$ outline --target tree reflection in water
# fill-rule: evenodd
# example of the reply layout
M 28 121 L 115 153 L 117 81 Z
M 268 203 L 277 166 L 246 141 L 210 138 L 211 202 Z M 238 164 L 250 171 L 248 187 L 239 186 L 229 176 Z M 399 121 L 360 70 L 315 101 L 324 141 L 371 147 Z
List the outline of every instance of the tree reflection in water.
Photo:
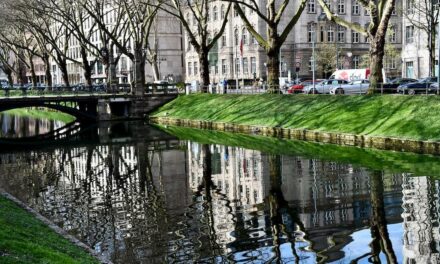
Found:
M 431 191 L 432 196 L 410 208 L 408 200 L 402 198 L 402 185 L 407 197 L 416 188 L 407 182 L 416 181 L 405 174 L 391 174 L 378 171 L 372 172 L 352 165 L 301 157 L 283 156 L 235 147 L 201 144 L 193 142 L 161 140 L 151 141 L 137 140 L 127 143 L 97 144 L 73 146 L 59 146 L 55 148 L 0 155 L 0 186 L 7 189 L 100 253 L 117 263 L 234 263 L 238 262 L 271 263 L 359 262 L 363 261 L 397 263 L 402 257 L 402 253 L 392 250 L 397 241 L 390 238 L 389 225 L 402 222 L 400 215 L 404 205 L 406 214 L 424 217 L 425 207 L 435 211 L 434 201 L 438 194 L 436 190 Z M 363 239 L 369 240 L 358 253 L 346 249 L 357 240 L 352 234 L 365 230 Z M 407 221 L 403 228 L 420 223 L 412 217 L 412 222 Z M 418 239 L 430 245 L 437 241 L 434 234 L 430 241 Z M 433 223 L 438 223 L 438 215 L 432 215 Z M 433 179 L 430 187 L 439 185 Z

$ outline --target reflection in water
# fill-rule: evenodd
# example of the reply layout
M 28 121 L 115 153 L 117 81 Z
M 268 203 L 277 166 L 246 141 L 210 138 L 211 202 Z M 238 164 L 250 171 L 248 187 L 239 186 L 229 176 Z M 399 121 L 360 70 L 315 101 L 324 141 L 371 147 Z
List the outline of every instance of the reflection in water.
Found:
M 438 197 L 438 182 L 429 177 L 412 178 L 407 173 L 393 174 L 368 170 L 345 164 L 293 156 L 268 155 L 254 150 L 217 145 L 208 145 L 159 137 L 135 138 L 120 145 L 122 135 L 107 137 L 107 143 L 89 144 L 19 153 L 0 154 L 0 186 L 20 198 L 103 255 L 117 263 L 190 263 L 194 262 L 213 263 L 266 263 L 364 262 L 433 263 L 439 260 Z M 144 127 L 138 131 L 148 133 L 152 128 Z M 404 236 L 395 236 L 397 228 Z M 133 136 L 143 134 L 131 131 Z
M 21 116 L 5 113 L 0 112 L 0 122 L 1 126 L 0 133 L 0 138 L 17 138 L 30 137 L 42 134 L 44 134 L 57 129 L 65 125 L 65 123 L 61 121 L 34 118 L 26 116 Z

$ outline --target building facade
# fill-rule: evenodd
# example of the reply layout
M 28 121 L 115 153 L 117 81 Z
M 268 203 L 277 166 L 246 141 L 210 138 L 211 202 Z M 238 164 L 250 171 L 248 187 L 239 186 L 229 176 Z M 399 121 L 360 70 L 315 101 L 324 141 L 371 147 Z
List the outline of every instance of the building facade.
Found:
M 429 55 L 429 37 L 426 30 L 428 29 L 437 31 L 437 29 L 430 27 L 436 27 L 430 24 L 427 17 L 429 12 L 434 12 L 434 6 L 426 6 L 427 3 L 431 4 L 431 1 L 428 2 L 417 0 L 415 1 L 402 1 L 404 13 L 402 25 L 404 40 L 403 38 L 402 57 L 402 76 L 409 78 L 421 78 L 431 76 L 438 76 L 438 68 L 435 66 L 435 71 L 431 73 Z M 434 48 L 436 64 L 437 66 L 438 58 L 438 49 Z
M 295 26 L 292 30 L 281 49 L 280 60 L 280 76 L 289 79 L 296 79 L 296 68 L 298 77 L 312 77 L 312 43 L 316 45 L 315 61 L 318 61 L 319 51 L 326 49 L 331 45 L 336 46 L 337 60 L 330 66 L 334 69 L 351 68 L 362 68 L 362 56 L 367 55 L 369 48 L 368 39 L 361 34 L 328 21 L 317 0 L 309 0 L 303 13 Z M 238 14 L 233 9 L 229 14 L 228 23 L 223 36 L 219 40 L 216 47 L 211 50 L 210 59 L 210 70 L 211 82 L 216 83 L 224 79 L 266 79 L 266 54 L 247 30 Z M 368 25 L 370 18 L 367 12 L 356 0 L 330 0 L 329 4 L 332 11 L 347 20 L 362 25 Z M 392 17 L 390 23 L 391 32 L 388 41 L 399 53 L 396 57 L 387 59 L 384 66 L 388 76 L 400 76 L 400 55 L 402 39 L 402 30 L 401 17 L 396 11 Z M 185 38 L 186 82 L 197 81 L 200 67 L 197 54 L 191 46 L 187 35 Z M 214 1 L 211 3 L 209 28 L 213 33 L 219 30 L 225 14 L 226 6 L 222 1 Z M 245 12 L 247 17 L 259 33 L 265 36 L 266 24 L 257 14 L 246 7 Z M 289 14 L 296 12 L 299 3 L 291 2 L 288 6 L 279 28 L 283 29 L 288 22 Z M 316 78 L 328 77 L 329 73 L 317 70 Z M 265 0 L 257 1 L 261 7 L 265 7 Z M 401 3 L 397 2 L 396 10 L 400 10 Z M 243 53 L 241 57 L 240 50 L 241 42 Z

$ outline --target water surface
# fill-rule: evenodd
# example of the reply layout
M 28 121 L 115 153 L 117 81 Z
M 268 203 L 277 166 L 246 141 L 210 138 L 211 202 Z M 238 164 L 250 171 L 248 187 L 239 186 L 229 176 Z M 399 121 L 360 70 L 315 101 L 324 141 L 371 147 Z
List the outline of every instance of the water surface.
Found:
M 370 167 L 361 165 L 350 157 L 342 159 L 344 152 L 352 154 L 354 150 L 325 145 L 325 149 L 334 147 L 340 155 L 324 157 L 315 153 L 324 145 L 310 145 L 311 151 L 307 154 L 305 145 L 298 143 L 302 152 L 262 151 L 278 144 L 291 148 L 293 143 L 252 138 L 255 148 L 221 144 L 204 144 L 193 140 L 181 139 L 141 123 L 101 124 L 86 135 L 71 141 L 25 151 L 10 149 L 0 151 L 0 186 L 28 204 L 98 252 L 116 263 L 346 263 L 352 261 L 360 263 L 437 263 L 439 259 L 439 183 L 436 175 L 422 175 L 424 161 L 433 165 L 439 158 L 428 156 L 411 157 L 407 162 L 418 161 L 407 167 L 392 153 L 380 152 L 384 160 L 382 169 L 376 164 Z M 234 135 L 224 136 L 231 142 L 248 142 Z M 370 154 L 364 153 L 366 160 L 373 160 Z M 390 166 L 394 162 L 400 166 Z

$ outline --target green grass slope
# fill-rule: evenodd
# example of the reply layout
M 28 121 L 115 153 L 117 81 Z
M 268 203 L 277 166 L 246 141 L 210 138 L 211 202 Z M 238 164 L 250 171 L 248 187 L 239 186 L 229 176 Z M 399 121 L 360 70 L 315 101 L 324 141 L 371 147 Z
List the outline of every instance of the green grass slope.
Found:
M 347 133 L 363 135 L 394 137 L 421 140 L 440 140 L 440 97 L 434 96 L 402 96 L 398 95 L 352 96 L 308 95 L 293 95 L 295 96 L 265 94 L 261 95 L 224 95 L 197 94 L 186 96 L 181 96 L 158 110 L 153 116 L 165 116 L 185 119 L 204 120 L 250 125 L 273 126 L 331 132 Z
M 89 255 L 82 249 L 74 245 L 64 238 L 57 234 L 43 223 L 21 208 L 14 203 L 0 195 L 0 263 L 61 263 L 65 264 L 72 263 L 100 263 Z

